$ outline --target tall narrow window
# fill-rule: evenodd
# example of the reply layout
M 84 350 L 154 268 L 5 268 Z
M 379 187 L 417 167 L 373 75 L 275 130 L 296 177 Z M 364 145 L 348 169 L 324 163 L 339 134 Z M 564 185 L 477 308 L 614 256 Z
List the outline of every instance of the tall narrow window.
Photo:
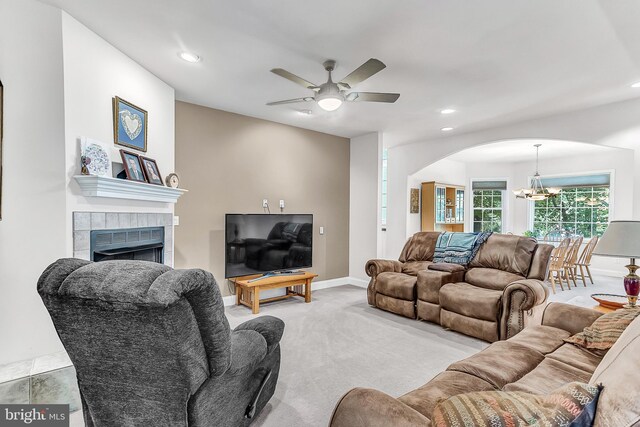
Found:
M 382 158 L 382 166 L 381 193 L 381 222 L 382 226 L 386 226 L 387 222 L 387 149 L 383 149 Z
M 474 232 L 486 231 L 490 231 L 499 233 L 503 231 L 504 204 L 503 201 L 506 188 L 506 181 L 474 181 L 472 184 L 472 193 L 473 191 L 472 204 L 473 217 L 472 219 Z

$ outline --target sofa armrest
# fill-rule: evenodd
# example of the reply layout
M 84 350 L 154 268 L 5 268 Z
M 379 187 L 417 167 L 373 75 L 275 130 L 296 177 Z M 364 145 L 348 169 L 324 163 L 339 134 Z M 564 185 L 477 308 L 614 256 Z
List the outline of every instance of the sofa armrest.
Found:
M 256 366 L 264 359 L 267 354 L 267 344 L 265 339 L 261 334 L 256 331 L 250 330 L 234 330 L 231 334 L 231 362 L 226 372 L 233 374 L 247 369 L 251 369 Z
M 398 261 L 394 260 L 372 259 L 367 262 L 365 268 L 366 274 L 370 277 L 374 278 L 378 275 L 383 272 L 402 272 L 402 264 Z
M 234 332 L 238 331 L 249 330 L 258 332 L 266 341 L 267 347 L 267 352 L 270 353 L 275 346 L 280 342 L 284 331 L 285 323 L 280 319 L 273 316 L 262 316 L 245 322 L 235 328 Z
M 433 263 L 428 266 L 429 270 L 439 271 L 452 273 L 457 272 L 461 272 L 466 271 L 467 268 L 463 265 L 450 263 Z
M 589 326 L 598 318 L 603 314 L 593 309 L 562 303 L 551 303 L 547 305 L 543 315 L 542 325 L 565 330 L 572 334 L 572 335 L 582 331 L 585 327 Z
M 511 338 L 521 331 L 526 326 L 525 321 L 525 312 L 545 303 L 549 293 L 548 288 L 542 281 L 535 279 L 523 279 L 512 282 L 504 288 L 502 299 L 502 313 L 500 325 L 500 339 L 506 339 Z
M 430 420 L 426 417 L 407 405 L 384 393 L 373 389 L 359 388 L 354 388 L 342 397 L 334 410 L 330 423 L 330 427 L 412 427 L 430 425 Z

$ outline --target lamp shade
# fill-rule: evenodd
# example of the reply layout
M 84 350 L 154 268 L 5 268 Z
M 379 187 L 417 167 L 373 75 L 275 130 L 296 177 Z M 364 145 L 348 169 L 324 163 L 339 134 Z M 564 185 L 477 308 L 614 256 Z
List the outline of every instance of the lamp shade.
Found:
M 593 254 L 601 256 L 628 258 L 640 258 L 640 221 L 612 221 L 598 242 Z

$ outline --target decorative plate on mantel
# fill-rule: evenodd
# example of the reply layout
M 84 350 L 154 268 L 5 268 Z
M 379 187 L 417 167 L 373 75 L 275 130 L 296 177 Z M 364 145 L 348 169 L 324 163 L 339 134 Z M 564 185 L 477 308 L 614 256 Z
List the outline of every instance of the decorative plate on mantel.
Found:
M 616 310 L 621 308 L 628 303 L 627 297 L 622 295 L 606 294 L 593 294 L 590 296 L 602 306 L 608 308 Z

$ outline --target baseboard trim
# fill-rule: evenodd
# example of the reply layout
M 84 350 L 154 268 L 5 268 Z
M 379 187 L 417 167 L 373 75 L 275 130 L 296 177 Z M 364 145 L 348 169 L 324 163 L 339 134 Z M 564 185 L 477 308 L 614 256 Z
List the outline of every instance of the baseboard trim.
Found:
M 352 277 L 348 277 L 347 279 L 349 284 L 360 287 L 365 288 L 367 288 L 369 284 L 369 280 L 360 279 Z
M 356 278 L 348 277 L 340 277 L 342 278 L 337 278 L 318 281 L 312 283 L 312 291 L 330 288 L 339 286 L 348 285 L 353 285 L 358 287 L 365 288 L 368 286 L 368 281 Z M 237 296 L 233 295 L 223 297 L 224 306 L 228 306 L 235 305 Z

